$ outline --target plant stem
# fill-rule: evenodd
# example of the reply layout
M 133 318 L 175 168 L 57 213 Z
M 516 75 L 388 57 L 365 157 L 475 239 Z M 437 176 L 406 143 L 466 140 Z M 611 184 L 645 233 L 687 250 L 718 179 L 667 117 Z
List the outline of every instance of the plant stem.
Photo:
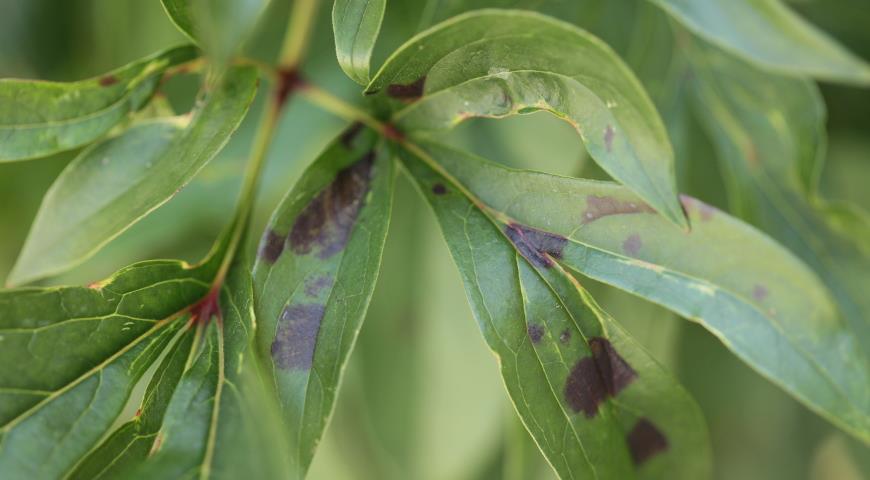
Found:
M 295 0 L 289 23 L 286 32 L 279 63 L 282 68 L 296 68 L 301 62 L 307 49 L 308 44 L 319 4 L 319 0 Z
M 315 85 L 307 84 L 299 90 L 299 94 L 316 105 L 329 112 L 349 121 L 357 121 L 377 131 L 387 137 L 388 126 L 383 123 L 366 112 Z

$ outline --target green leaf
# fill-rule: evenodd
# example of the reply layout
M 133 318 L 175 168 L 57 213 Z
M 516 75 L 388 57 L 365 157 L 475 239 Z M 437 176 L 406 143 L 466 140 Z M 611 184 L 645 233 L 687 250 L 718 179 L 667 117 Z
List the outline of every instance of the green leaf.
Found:
M 180 313 L 206 293 L 216 269 L 214 262 L 193 268 L 176 261 L 148 261 L 127 267 L 105 282 L 90 287 L 28 288 L 0 292 L 0 422 L 0 469 L 8 478 L 57 478 L 72 468 L 104 435 L 122 409 L 135 383 L 183 324 L 175 320 Z
M 377 276 L 391 210 L 393 165 L 386 151 L 375 148 L 376 134 L 356 123 L 324 151 L 308 169 L 275 211 L 262 239 L 254 269 L 255 307 L 258 321 L 257 344 L 277 391 L 291 442 L 290 460 L 301 477 L 307 469 L 331 411 L 343 368 L 355 341 L 371 296 Z
M 433 143 L 419 153 L 443 170 L 450 183 L 424 186 L 475 199 L 475 205 L 508 225 L 511 221 L 540 231 L 528 246 L 530 253 L 548 252 L 569 269 L 656 302 L 685 317 L 701 323 L 750 366 L 844 430 L 868 442 L 870 438 L 870 366 L 858 339 L 851 333 L 822 284 L 810 270 L 786 250 L 751 227 L 695 199 L 684 197 L 683 204 L 693 225 L 690 233 L 676 231 L 639 198 L 619 185 L 507 169 Z
M 61 174 L 46 194 L 21 253 L 8 279 L 8 284 L 20 284 L 61 272 L 89 258 L 103 246 L 153 210 L 166 202 L 195 176 L 197 172 L 221 150 L 243 119 L 256 92 L 257 72 L 253 67 L 239 67 L 229 70 L 219 87 L 210 91 L 187 125 L 182 117 L 142 123 L 117 136 L 84 150 Z
M 650 0 L 696 34 L 731 52 L 751 61 L 761 67 L 796 76 L 810 76 L 818 79 L 866 86 L 870 84 L 870 65 L 841 46 L 825 33 L 811 25 L 778 0 Z
M 333 7 L 332 20 L 338 61 L 343 71 L 353 80 L 362 85 L 368 84 L 369 80 L 370 58 L 379 33 L 386 5 L 386 0 L 336 0 Z
M 634 190 L 654 208 L 679 225 L 686 226 L 686 220 L 678 202 L 674 176 L 674 158 L 667 134 L 653 104 L 634 75 L 607 45 L 592 35 L 572 25 L 530 12 L 503 10 L 482 10 L 452 18 L 413 38 L 391 56 L 365 91 L 369 94 L 379 94 L 410 103 L 395 114 L 392 120 L 408 132 L 429 132 L 447 129 L 471 117 L 502 117 L 545 110 L 570 123 L 577 131 L 590 154 L 611 176 Z
M 199 45 L 219 63 L 224 63 L 236 54 L 254 30 L 260 17 L 271 0 L 161 0 L 164 8 L 175 25 L 186 35 Z
M 563 478 L 705 478 L 710 476 L 710 453 L 703 417 L 691 397 L 613 319 L 603 312 L 573 277 L 549 257 L 530 250 L 524 236 L 541 233 L 496 217 L 461 191 L 462 187 L 405 151 L 403 159 L 433 208 L 464 280 L 471 305 L 486 340 L 498 358 L 507 389 L 522 420 L 557 473 Z M 554 247 L 563 240 L 552 237 Z M 463 159 L 467 163 L 477 162 L 472 158 Z
M 819 274 L 837 299 L 842 314 L 848 319 L 864 345 L 870 345 L 870 296 L 866 295 L 864 280 L 870 269 L 870 242 L 866 233 L 870 227 L 866 214 L 854 214 L 844 223 L 833 218 L 841 208 L 830 206 L 816 193 L 826 142 L 824 126 L 825 108 L 821 94 L 812 82 L 769 73 L 725 53 L 696 42 L 689 51 L 697 81 L 693 83 L 695 99 L 694 107 L 715 144 L 726 175 L 732 212 L 763 229 L 794 252 Z M 837 223 L 850 226 L 846 231 L 838 227 Z M 856 208 L 846 206 L 846 213 Z
M 81 81 L 68 83 L 0 78 L 0 162 L 37 158 L 85 145 L 98 139 L 133 112 L 141 108 L 148 102 L 159 83 L 161 77 L 166 68 L 194 59 L 197 54 L 193 47 L 183 46 L 164 51 L 137 61 L 101 76 Z

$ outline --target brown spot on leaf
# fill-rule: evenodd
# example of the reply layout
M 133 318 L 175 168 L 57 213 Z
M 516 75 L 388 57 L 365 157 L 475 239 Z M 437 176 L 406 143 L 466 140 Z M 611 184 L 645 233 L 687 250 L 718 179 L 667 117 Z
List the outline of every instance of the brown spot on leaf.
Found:
M 559 339 L 562 344 L 566 344 L 570 341 L 571 337 L 571 332 L 570 330 L 566 328 L 561 333 L 559 337 Z
M 339 172 L 334 180 L 312 199 L 308 205 L 300 212 L 291 230 L 289 237 L 291 249 L 297 254 L 310 254 L 316 247 L 322 260 L 328 258 L 344 249 L 370 186 L 371 169 L 375 156 L 374 151 L 369 151 L 357 162 Z
M 111 75 L 106 75 L 100 78 L 99 81 L 99 85 L 103 87 L 107 87 L 115 84 L 119 81 L 118 80 L 116 76 L 109 74 Z
M 423 94 L 426 77 L 425 75 L 410 84 L 389 84 L 385 93 L 390 97 L 407 101 L 412 101 L 420 98 Z
M 625 253 L 633 257 L 637 256 L 643 244 L 641 237 L 636 233 L 632 234 L 623 242 L 622 247 Z
M 432 192 L 436 195 L 443 195 L 447 193 L 447 189 L 444 185 L 440 183 L 437 183 L 432 186 Z
M 612 215 L 642 213 L 654 213 L 653 209 L 645 203 L 641 201 L 626 201 L 607 196 L 587 195 L 587 207 L 582 219 L 582 224 L 588 224 L 600 218 Z
M 627 435 L 626 439 L 631 456 L 635 465 L 640 465 L 655 455 L 667 450 L 669 446 L 666 438 L 657 427 L 645 418 L 640 418 L 631 431 Z
M 615 134 L 615 132 L 611 125 L 607 125 L 604 134 L 604 141 L 607 152 L 610 153 L 612 150 L 612 144 Z
M 321 275 L 308 282 L 305 286 L 305 293 L 310 296 L 317 297 L 324 289 L 332 286 L 333 282 L 332 276 L 325 275 Z
M 527 332 L 529 337 L 531 341 L 535 344 L 539 343 L 542 338 L 544 334 L 544 330 L 542 326 L 538 324 L 529 324 L 527 328 Z
M 323 305 L 317 304 L 296 304 L 285 307 L 280 317 L 274 341 L 271 346 L 271 354 L 276 366 L 281 369 L 307 370 L 311 367 L 318 334 L 325 309 Z
M 514 244 L 519 252 L 528 260 L 536 266 L 548 268 L 553 265 L 552 258 L 560 259 L 562 256 L 563 249 L 567 241 L 565 237 L 536 229 L 515 223 L 512 223 L 506 226 L 506 233 L 509 238 Z
M 632 382 L 637 374 L 618 353 L 607 339 L 600 337 L 593 337 L 588 342 L 592 355 L 579 360 L 572 369 L 567 379 L 564 394 L 567 402 L 574 412 L 583 412 L 589 419 L 597 414 L 599 405 L 608 397 L 615 396 Z
M 276 262 L 283 252 L 285 241 L 285 236 L 277 234 L 273 229 L 267 229 L 261 239 L 258 249 L 258 256 L 262 259 L 270 264 Z
M 769 294 L 768 290 L 765 286 L 761 285 L 755 285 L 753 289 L 752 295 L 755 300 L 760 302 L 765 300 Z
M 340 138 L 341 143 L 348 149 L 353 149 L 353 144 L 355 139 L 364 127 L 362 123 L 357 121 L 351 124 L 342 134 Z
M 680 194 L 680 199 L 685 210 L 688 211 L 696 210 L 700 219 L 705 222 L 711 220 L 716 212 L 715 208 L 699 200 L 689 196 Z

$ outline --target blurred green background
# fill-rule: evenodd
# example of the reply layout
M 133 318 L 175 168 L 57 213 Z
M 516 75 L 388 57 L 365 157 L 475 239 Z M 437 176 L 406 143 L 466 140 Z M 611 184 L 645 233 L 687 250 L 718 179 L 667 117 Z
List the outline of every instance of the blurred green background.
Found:
M 401 177 L 380 283 L 344 381 L 335 414 L 311 469 L 311 479 L 545 479 L 553 476 L 513 414 L 494 362 L 468 309 L 460 280 L 431 214 L 405 179 Z M 655 306 L 607 287 L 591 286 L 600 303 L 678 376 L 703 407 L 711 431 L 717 479 L 870 479 L 870 451 L 834 429 L 739 362 L 707 332 Z M 183 42 L 157 0 L 0 0 L 0 76 L 72 80 L 96 75 L 164 47 Z M 166 205 L 128 231 L 85 264 L 49 283 L 57 284 L 83 283 L 101 279 L 123 265 L 148 258 L 200 259 L 229 217 L 260 106 L 259 101 L 229 145 L 194 181 Z M 373 64 L 378 65 L 393 48 L 422 28 L 462 10 L 482 6 L 533 8 L 582 25 L 608 41 L 640 76 L 667 118 L 667 92 L 659 80 L 669 33 L 650 26 L 662 24 L 656 10 L 639 0 L 391 0 Z M 587 159 L 571 127 L 542 113 L 503 121 L 475 120 L 448 134 L 450 141 L 505 164 L 557 173 L 605 178 Z M 821 187 L 828 198 L 850 200 L 870 209 L 870 134 L 870 90 L 822 86 L 829 110 L 829 152 Z M 300 172 L 345 124 L 301 99 L 294 99 L 284 113 L 276 142 L 271 146 L 256 218 L 258 229 Z M 6 278 L 44 193 L 76 151 L 50 158 L 0 165 L 0 278 Z M 866 0 L 799 1 L 791 5 L 864 58 L 870 58 L 870 10 Z M 722 207 L 725 198 L 712 150 L 690 117 L 680 138 L 673 139 L 679 157 L 681 189 Z M 358 87 L 344 76 L 336 63 L 329 19 L 330 2 L 323 2 L 304 72 L 310 80 L 352 102 L 362 102 Z M 279 46 L 291 1 L 275 0 L 248 49 L 251 56 L 270 60 Z M 163 89 L 176 111 L 187 111 L 198 84 L 194 77 L 171 80 Z

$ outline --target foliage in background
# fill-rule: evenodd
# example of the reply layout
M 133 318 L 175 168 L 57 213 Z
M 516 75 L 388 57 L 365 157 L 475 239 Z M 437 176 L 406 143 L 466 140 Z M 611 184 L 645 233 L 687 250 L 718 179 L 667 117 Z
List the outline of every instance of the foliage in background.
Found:
M 525 478 L 555 474 L 563 478 L 672 478 L 858 475 L 870 436 L 869 306 L 861 288 L 870 273 L 867 197 L 848 182 L 867 177 L 860 161 L 869 149 L 852 112 L 870 84 L 869 65 L 778 1 L 629 0 L 568 2 L 446 1 L 337 1 L 331 10 L 311 1 L 284 2 L 163 0 L 164 11 L 183 34 L 171 34 L 153 7 L 94 5 L 105 18 L 136 18 L 140 8 L 167 32 L 161 47 L 192 41 L 113 70 L 82 61 L 44 76 L 79 77 L 84 70 L 109 72 L 76 83 L 0 80 L 0 194 L 29 209 L 5 212 L 3 251 L 17 251 L 32 213 L 36 217 L 7 282 L 88 283 L 87 287 L 16 287 L 0 293 L 0 471 L 8 478 L 238 476 L 340 478 Z M 433 209 L 486 342 L 496 356 L 512 406 L 503 409 L 494 370 L 458 309 L 455 273 L 446 271 L 435 228 L 409 182 Z M 677 323 L 674 314 L 701 324 L 750 367 L 853 438 L 841 437 L 738 364 L 695 328 Z M 813 79 L 849 86 L 825 86 L 832 112 L 831 166 L 821 175 L 827 150 L 825 102 Z M 810 4 L 799 6 L 828 28 L 848 28 L 850 20 Z M 50 57 L 34 43 L 24 55 L 0 51 L 1 68 Z M 835 32 L 866 57 L 870 43 L 859 28 Z M 11 17 L 38 15 L 42 3 L 13 7 Z M 345 376 L 334 427 L 319 446 Z M 347 375 L 342 375 L 365 316 L 369 317 Z M 511 166 L 561 172 L 566 177 L 506 168 L 480 156 Z M 563 20 L 524 10 L 477 10 L 486 7 L 527 7 Z M 93 280 L 133 260 L 107 280 Z M 166 255 L 191 262 L 146 260 Z M 237 202 L 227 194 L 242 180 Z M 50 183 L 38 213 L 32 207 Z M 339 78 L 342 70 L 363 89 Z M 91 51 L 111 51 L 101 41 Z

